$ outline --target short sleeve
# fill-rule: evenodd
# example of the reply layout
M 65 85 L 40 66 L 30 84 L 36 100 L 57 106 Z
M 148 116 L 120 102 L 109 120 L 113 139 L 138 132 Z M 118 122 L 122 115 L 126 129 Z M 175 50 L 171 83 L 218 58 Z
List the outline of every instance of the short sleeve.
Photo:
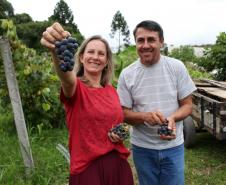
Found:
M 184 64 L 181 61 L 181 66 L 180 64 L 178 70 L 177 73 L 178 71 L 177 77 L 178 75 L 177 81 L 178 81 L 177 85 L 178 83 L 178 96 L 179 100 L 180 100 L 186 97 L 196 90 L 196 87 L 187 70 Z
M 118 81 L 117 90 L 119 97 L 121 105 L 122 106 L 129 108 L 132 108 L 133 101 L 132 100 L 131 92 L 125 79 L 125 73 L 122 72 L 119 77 Z

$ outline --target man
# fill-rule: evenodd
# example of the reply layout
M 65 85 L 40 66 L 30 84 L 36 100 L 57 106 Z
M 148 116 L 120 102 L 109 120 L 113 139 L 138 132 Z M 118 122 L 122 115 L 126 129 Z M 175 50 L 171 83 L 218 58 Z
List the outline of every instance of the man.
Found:
M 191 94 L 196 88 L 187 71 L 183 63 L 180 61 L 160 54 L 160 49 L 163 45 L 164 41 L 163 31 L 160 25 L 156 22 L 147 20 L 142 22 L 137 25 L 133 32 L 135 40 L 137 52 L 139 56 L 139 59 L 123 70 L 119 77 L 118 88 L 118 92 L 120 97 L 120 101 L 124 111 L 125 121 L 133 126 L 131 134 L 131 139 L 134 163 L 136 168 L 140 185 L 184 185 L 184 156 L 183 119 L 192 113 L 192 101 Z M 158 130 L 162 124 L 168 124 L 168 129 L 174 132 L 169 135 L 159 135 Z

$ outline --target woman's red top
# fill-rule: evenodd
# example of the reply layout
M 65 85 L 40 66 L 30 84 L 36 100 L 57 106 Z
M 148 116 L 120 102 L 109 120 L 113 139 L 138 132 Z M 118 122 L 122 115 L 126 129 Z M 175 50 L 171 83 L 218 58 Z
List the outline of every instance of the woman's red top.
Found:
M 80 79 L 77 79 L 77 85 L 75 93 L 71 98 L 66 98 L 61 90 L 61 100 L 64 104 L 66 115 L 66 119 L 67 125 L 69 132 L 69 141 L 70 163 L 70 174 L 77 174 L 83 171 L 92 161 L 101 156 L 113 150 L 117 150 L 123 158 L 127 158 L 130 152 L 128 150 L 122 143 L 112 143 L 108 137 L 108 131 L 114 126 L 122 122 L 123 122 L 123 114 L 122 110 L 116 90 L 111 85 L 107 85 L 102 88 L 94 88 L 86 86 Z

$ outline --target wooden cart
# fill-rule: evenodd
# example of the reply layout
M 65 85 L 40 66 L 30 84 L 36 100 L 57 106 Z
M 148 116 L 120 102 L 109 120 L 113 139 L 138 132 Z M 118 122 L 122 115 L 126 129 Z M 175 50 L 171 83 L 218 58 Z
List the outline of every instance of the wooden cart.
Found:
M 194 145 L 195 139 L 195 134 L 194 136 L 196 130 L 202 130 L 202 129 L 206 130 L 210 133 L 216 138 L 220 140 L 226 139 L 226 82 L 222 82 L 211 80 L 200 80 L 195 82 L 197 89 L 192 95 L 193 101 L 193 107 L 192 116 L 184 120 L 184 124 L 185 146 L 190 147 Z

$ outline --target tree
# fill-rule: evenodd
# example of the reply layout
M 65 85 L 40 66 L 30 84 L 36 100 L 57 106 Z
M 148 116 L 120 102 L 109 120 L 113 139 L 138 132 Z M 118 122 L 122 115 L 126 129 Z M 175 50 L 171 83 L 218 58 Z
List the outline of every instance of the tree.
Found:
M 74 20 L 74 16 L 73 16 L 72 12 L 67 4 L 64 0 L 60 0 L 56 5 L 54 10 L 54 14 L 48 18 L 50 22 L 54 22 L 56 21 L 60 23 L 64 28 L 66 30 L 70 32 L 72 36 L 76 38 L 77 39 L 79 44 L 84 40 L 84 38 L 81 34 L 77 26 L 73 21 Z
M 69 24 L 73 24 L 74 17 L 72 13 L 72 12 L 67 4 L 64 0 L 60 0 L 56 5 L 54 10 L 54 14 L 49 18 L 52 20 L 58 21 L 59 23 L 65 26 L 65 25 Z
M 217 37 L 216 44 L 212 46 L 211 47 L 209 54 L 210 60 L 211 58 L 214 63 L 215 67 L 216 70 L 217 68 L 218 72 L 216 75 L 216 79 L 219 80 L 226 80 L 226 32 L 223 32 Z
M 121 39 L 123 36 L 123 41 L 126 47 L 129 46 L 130 42 L 130 33 L 127 23 L 125 19 L 122 15 L 120 11 L 117 11 L 113 18 L 111 25 L 111 34 L 110 34 L 113 39 L 117 33 L 118 35 L 118 53 L 120 53 L 121 49 Z
M 10 3 L 6 0 L 0 0 L 0 25 L 2 24 L 3 19 L 8 19 L 8 18 L 13 16 L 14 14 L 14 10 L 11 4 L 12 3 Z M 0 27 L 0 37 L 4 34 L 3 29 Z
M 72 35 L 74 37 L 78 40 L 78 43 L 81 43 L 84 39 L 84 38 L 79 31 L 77 27 L 73 22 L 73 16 L 71 11 L 66 3 L 62 0 L 60 2 L 56 4 L 56 7 L 54 11 L 54 15 L 50 16 L 48 21 L 33 21 L 30 15 L 26 13 L 18 14 L 15 15 L 9 18 L 13 20 L 13 21 L 16 27 L 16 31 L 19 38 L 27 47 L 31 48 L 36 49 L 39 53 L 46 50 L 40 43 L 40 39 L 43 32 L 50 25 L 55 21 L 57 21 L 61 23 L 65 29 L 65 30 L 69 31 Z M 0 27 L 0 35 L 4 34 L 3 33 L 3 32 Z M 64 12 L 69 12 L 67 13 Z
M 40 39 L 43 32 L 51 23 L 48 21 L 39 21 L 33 22 L 35 21 L 31 21 L 24 23 L 16 24 L 17 36 L 18 34 L 19 39 L 21 39 L 26 46 L 30 48 L 36 49 L 36 50 L 41 52 L 46 50 L 40 43 Z
M 20 24 L 24 23 L 33 22 L 33 21 L 30 15 L 26 13 L 22 13 L 20 14 L 16 14 L 12 17 L 12 21 L 13 19 L 14 24 Z
M 173 49 L 169 55 L 170 56 L 178 59 L 184 62 L 184 63 L 188 62 L 192 62 L 194 61 L 196 57 L 194 53 L 194 48 L 190 46 L 181 46 L 178 48 Z
M 12 3 L 10 3 L 6 0 L 0 0 L 0 19 L 7 19 L 8 17 L 12 17 L 14 14 L 14 10 L 11 4 Z

